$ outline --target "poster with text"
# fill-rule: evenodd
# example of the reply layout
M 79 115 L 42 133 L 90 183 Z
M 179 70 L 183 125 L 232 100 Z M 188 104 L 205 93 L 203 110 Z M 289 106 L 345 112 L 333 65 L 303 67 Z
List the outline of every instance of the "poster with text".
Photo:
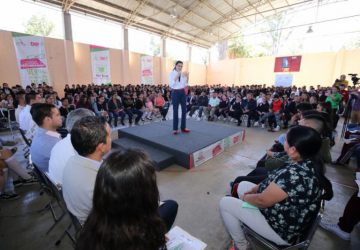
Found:
M 288 57 L 276 57 L 275 59 L 275 63 L 274 72 L 299 72 L 300 70 L 302 56 L 290 56 Z
M 141 83 L 144 84 L 154 84 L 153 75 L 153 57 L 151 56 L 150 56 L 145 55 L 141 56 Z
M 45 49 L 44 42 L 44 38 L 42 37 L 19 33 L 13 32 L 12 34 L 16 55 L 20 76 L 22 86 L 25 87 L 33 83 L 37 83 L 37 84 L 45 82 L 45 83 L 49 84 L 49 78 L 47 62 Z
M 280 74 L 275 76 L 275 86 L 278 87 L 291 87 L 293 82 L 293 75 L 291 74 Z
M 91 59 L 92 71 L 92 75 L 93 83 L 98 84 L 106 84 L 111 83 L 110 67 L 109 50 L 108 48 L 100 47 L 101 46 L 90 45 Z

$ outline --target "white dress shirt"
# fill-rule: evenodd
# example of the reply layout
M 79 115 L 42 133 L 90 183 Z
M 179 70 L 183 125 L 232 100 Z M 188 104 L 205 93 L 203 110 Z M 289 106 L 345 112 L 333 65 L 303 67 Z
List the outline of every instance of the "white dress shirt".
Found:
M 62 185 L 63 175 L 64 170 L 67 162 L 71 157 L 77 154 L 71 142 L 71 134 L 69 133 L 65 138 L 55 144 L 55 145 L 51 151 L 49 163 L 49 176 L 55 183 L 60 184 Z
M 25 109 L 26 106 L 24 106 L 18 105 L 18 106 L 15 111 L 15 117 L 17 122 L 19 123 L 19 116 L 23 109 Z
M 175 78 L 178 72 L 175 70 L 174 70 L 170 73 L 169 80 L 169 85 L 171 89 L 181 89 L 185 88 L 188 84 L 188 80 L 186 76 L 182 74 L 181 73 L 180 80 L 178 78 L 175 82 Z
M 93 195 L 96 178 L 101 162 L 96 161 L 79 155 L 74 155 L 68 160 L 63 173 L 62 189 L 65 202 L 68 209 L 72 214 L 78 218 L 81 224 L 83 224 L 87 218 L 92 208 Z
M 19 113 L 19 125 L 21 129 L 26 131 L 30 130 L 31 126 L 32 117 L 30 112 L 31 108 L 31 105 L 26 105 L 24 109 Z

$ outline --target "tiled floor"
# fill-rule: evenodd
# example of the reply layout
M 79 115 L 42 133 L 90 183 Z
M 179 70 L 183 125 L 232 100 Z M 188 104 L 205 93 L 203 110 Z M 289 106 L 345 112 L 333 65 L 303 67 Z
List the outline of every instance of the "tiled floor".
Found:
M 229 243 L 229 238 L 222 224 L 219 212 L 218 203 L 228 190 L 229 181 L 240 175 L 247 174 L 255 163 L 264 153 L 266 148 L 270 146 L 279 133 L 270 133 L 259 128 L 246 129 L 246 137 L 243 144 L 234 146 L 225 152 L 195 169 L 189 171 L 181 167 L 175 165 L 157 173 L 159 187 L 162 199 L 173 199 L 179 202 L 179 212 L 175 224 L 181 227 L 208 244 L 208 249 L 223 250 Z M 26 186 L 17 189 L 22 198 L 15 201 L 0 202 L 0 250 L 9 250 L 22 249 L 26 250 L 53 249 L 73 249 L 70 240 L 66 237 L 59 247 L 53 245 L 70 221 L 69 218 L 65 218 L 60 225 L 47 235 L 45 234 L 52 222 L 50 212 L 39 212 L 45 205 L 48 200 L 47 195 L 39 196 L 39 185 Z M 325 213 L 325 219 L 335 222 L 341 214 L 348 199 L 354 191 L 355 184 L 353 180 L 355 169 L 327 166 L 327 175 L 332 180 L 335 196 L 331 201 L 326 204 Z M 316 233 L 309 249 L 360 249 L 360 229 L 356 228 L 352 234 L 352 242 L 346 242 L 319 228 Z M 334 157 L 338 155 L 342 143 L 337 143 L 332 152 Z M 117 135 L 116 130 L 113 137 Z

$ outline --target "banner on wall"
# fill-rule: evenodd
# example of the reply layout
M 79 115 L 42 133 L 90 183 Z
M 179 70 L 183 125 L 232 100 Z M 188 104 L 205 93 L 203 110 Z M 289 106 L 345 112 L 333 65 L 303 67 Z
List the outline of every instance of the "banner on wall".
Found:
M 91 62 L 92 68 L 92 75 L 93 83 L 98 84 L 104 84 L 111 83 L 110 66 L 109 53 L 109 49 L 107 48 L 102 47 L 93 45 L 90 45 Z
M 276 57 L 275 59 L 275 63 L 274 72 L 299 72 L 300 70 L 302 56 L 291 56 L 287 57 Z
M 150 56 L 145 55 L 141 56 L 141 83 L 144 84 L 154 84 L 153 75 L 153 57 L 151 56 Z
M 13 32 L 12 34 L 16 55 L 20 76 L 22 86 L 25 87 L 33 83 L 40 83 L 45 82 L 48 84 L 50 83 L 49 78 L 47 62 L 45 49 L 44 42 L 44 38 L 42 37 L 19 33 Z
M 275 86 L 278 87 L 290 87 L 292 85 L 293 79 L 293 75 L 291 74 L 280 74 L 275 76 Z

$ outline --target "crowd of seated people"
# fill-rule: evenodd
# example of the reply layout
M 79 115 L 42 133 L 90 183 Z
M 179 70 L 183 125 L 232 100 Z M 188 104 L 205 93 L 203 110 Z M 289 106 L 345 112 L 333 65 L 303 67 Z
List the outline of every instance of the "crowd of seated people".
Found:
M 348 99 L 352 88 L 345 89 L 344 85 L 329 87 L 305 88 L 290 87 L 286 88 L 278 87 L 266 87 L 262 85 L 251 85 L 230 87 L 218 85 L 198 85 L 191 86 L 186 102 L 188 117 L 195 117 L 199 120 L 204 119 L 209 121 L 222 120 L 232 120 L 240 126 L 244 120 L 247 127 L 254 126 L 268 127 L 269 131 L 278 131 L 293 124 L 291 119 L 297 112 L 297 105 L 307 103 L 314 108 L 319 104 L 325 106 L 332 121 L 332 129 L 336 128 L 340 114 Z M 44 84 L 33 84 L 24 89 L 20 86 L 9 88 L 6 83 L 0 92 L 0 99 L 1 107 L 12 107 L 16 109 L 20 128 L 26 131 L 31 131 L 36 124 L 31 123 L 30 108 L 33 103 L 42 102 L 52 104 L 59 109 L 64 121 L 71 110 L 79 108 L 85 108 L 91 110 L 98 116 L 105 117 L 111 126 L 117 127 L 119 118 L 121 125 L 125 125 L 126 118 L 129 125 L 137 124 L 141 121 L 150 120 L 157 115 L 166 121 L 171 101 L 170 88 L 166 85 L 80 85 L 65 85 L 64 96 L 60 99 L 52 87 Z M 354 109 L 353 119 L 359 121 L 358 109 Z
M 148 157 L 139 151 L 113 152 L 104 161 L 104 156 L 109 153 L 111 145 L 111 126 L 117 126 L 119 117 L 123 126 L 127 117 L 129 125 L 139 124 L 140 120 L 150 120 L 157 112 L 164 121 L 171 104 L 170 89 L 164 85 L 88 85 L 66 86 L 61 100 L 49 85 L 42 84 L 29 86 L 24 89 L 18 86 L 11 89 L 4 84 L 1 90 L 2 113 L 10 108 L 19 109 L 17 118 L 21 128 L 32 141 L 30 149 L 32 161 L 42 171 L 47 173 L 54 182 L 62 186 L 63 195 L 68 209 L 84 226 L 78 242 L 77 249 L 120 248 L 130 246 L 140 247 L 151 243 L 151 249 L 162 249 L 165 243 L 165 234 L 170 228 L 176 216 L 178 204 L 171 200 L 160 203 L 153 166 Z M 234 120 L 239 127 L 245 120 L 247 127 L 268 126 L 270 132 L 287 129 L 258 163 L 256 169 L 247 175 L 238 177 L 231 183 L 232 197 L 223 198 L 220 204 L 221 215 L 237 249 L 248 246 L 240 225 L 244 223 L 264 237 L 280 245 L 289 245 L 302 234 L 305 226 L 313 220 L 318 211 L 322 199 L 330 200 L 332 196 L 331 184 L 323 174 L 323 163 L 331 162 L 330 147 L 334 145 L 333 131 L 336 127 L 347 90 L 336 86 L 327 88 L 287 88 L 267 87 L 258 85 L 237 87 L 215 86 L 191 86 L 186 104 L 189 117 L 196 116 L 199 121 L 205 117 L 210 123 L 216 120 Z M 358 98 L 352 104 L 351 123 L 356 125 L 360 123 Z M 7 167 L 0 166 L 0 195 L 7 180 L 3 177 Z M 251 210 L 241 209 L 244 201 L 258 208 Z M 22 175 L 23 181 L 32 181 L 31 176 Z M 144 183 L 139 190 L 132 190 L 137 183 Z M 58 133 L 62 126 L 66 130 L 65 137 Z M 1 156 L 12 157 L 7 150 Z M 104 222 L 101 231 L 96 226 Z M 117 230 L 119 235 L 107 234 Z M 149 238 L 138 238 L 149 233 Z M 156 231 L 149 230 L 154 226 L 158 227 Z M 352 223 L 346 230 L 353 229 Z M 348 89 L 357 95 L 357 91 Z
M 95 116 L 95 112 L 85 108 L 79 108 L 69 112 L 65 121 L 65 126 L 69 132 L 63 140 L 57 130 L 63 123 L 59 109 L 54 104 L 46 103 L 32 103 L 30 110 L 31 118 L 37 126 L 30 147 L 31 160 L 37 169 L 47 175 L 61 191 L 68 210 L 83 226 L 76 249 L 160 249 L 164 247 L 166 241 L 165 234 L 171 229 L 177 214 L 178 204 L 172 200 L 160 201 L 156 180 L 154 164 L 146 154 L 140 151 L 130 150 L 121 152 L 115 151 L 105 158 L 105 155 L 111 150 L 111 129 L 104 115 Z M 6 184 L 5 178 L 8 172 L 3 165 L 3 161 L 9 160 L 14 152 L 5 148 L 1 153 L 0 170 L 1 168 L 0 185 L 1 192 Z M 28 180 L 25 175 L 22 180 L 26 183 L 34 180 Z M 99 105 L 104 103 L 100 97 Z M 17 170 L 14 166 L 10 170 Z M 100 223 L 104 224 L 99 228 Z

